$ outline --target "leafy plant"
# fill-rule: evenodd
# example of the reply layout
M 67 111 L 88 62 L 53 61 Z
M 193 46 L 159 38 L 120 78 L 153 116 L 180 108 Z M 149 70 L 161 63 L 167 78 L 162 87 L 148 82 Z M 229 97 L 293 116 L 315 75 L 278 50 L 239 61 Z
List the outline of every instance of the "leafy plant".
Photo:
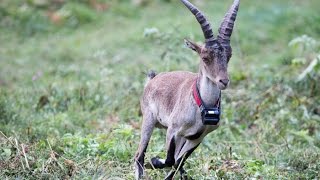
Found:
M 317 83 L 320 79 L 320 65 L 319 61 L 320 55 L 319 50 L 320 52 L 319 45 L 320 43 L 314 39 L 306 35 L 302 35 L 302 36 L 296 38 L 291 41 L 290 40 L 289 46 L 291 49 L 295 57 L 292 61 L 292 64 L 300 68 L 301 73 L 298 75 L 296 81 L 299 87 L 300 88 L 305 87 L 302 89 L 308 88 L 308 93 L 309 91 L 312 96 L 319 93 L 315 90 L 319 88 L 318 83 Z

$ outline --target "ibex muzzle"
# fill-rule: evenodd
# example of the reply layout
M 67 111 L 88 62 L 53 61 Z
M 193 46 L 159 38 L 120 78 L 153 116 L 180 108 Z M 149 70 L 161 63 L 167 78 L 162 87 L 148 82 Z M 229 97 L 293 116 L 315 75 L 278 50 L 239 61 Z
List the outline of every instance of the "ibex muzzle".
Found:
M 178 169 L 183 180 L 187 177 L 183 168 L 183 164 L 189 156 L 199 145 L 207 134 L 218 128 L 219 124 L 213 125 L 205 125 L 202 121 L 201 109 L 198 106 L 193 93 L 194 86 L 196 86 L 204 107 L 214 107 L 220 100 L 220 91 L 226 89 L 229 83 L 229 79 L 227 69 L 229 61 L 232 55 L 232 50 L 230 44 L 230 39 L 239 6 L 240 0 L 235 0 L 223 20 L 219 29 L 219 34 L 215 38 L 210 24 L 202 12 L 187 0 L 180 1 L 193 13 L 200 25 L 205 38 L 205 45 L 200 45 L 185 39 L 185 45 L 198 53 L 201 59 L 198 73 L 185 72 L 179 71 L 161 73 L 157 75 L 153 73 L 149 74 L 149 79 L 145 87 L 143 95 L 140 101 L 143 115 L 143 120 L 141 130 L 141 138 L 138 150 L 135 156 L 135 161 L 136 179 L 141 179 L 144 174 L 144 157 L 154 126 L 167 128 L 166 141 L 167 156 L 165 160 L 155 157 L 151 159 L 152 166 L 156 168 L 175 167 L 168 174 L 166 179 L 172 179 Z

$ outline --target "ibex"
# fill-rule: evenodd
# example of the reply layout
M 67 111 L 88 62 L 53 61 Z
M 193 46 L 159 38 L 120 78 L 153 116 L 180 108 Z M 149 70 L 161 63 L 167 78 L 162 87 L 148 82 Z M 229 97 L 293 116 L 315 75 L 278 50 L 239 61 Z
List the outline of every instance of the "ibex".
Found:
M 166 145 L 167 155 L 166 159 L 162 159 L 155 157 L 151 159 L 151 165 L 155 168 L 174 167 L 168 174 L 165 179 L 173 179 L 177 171 L 179 171 L 182 179 L 187 179 L 186 171 L 183 168 L 184 162 L 199 145 L 207 134 L 218 128 L 219 124 L 220 112 L 221 90 L 226 89 L 229 84 L 229 79 L 227 69 L 228 63 L 232 55 L 232 51 L 230 43 L 230 39 L 239 6 L 240 0 L 235 0 L 223 20 L 219 29 L 219 34 L 215 38 L 210 24 L 202 12 L 187 0 L 180 0 L 194 15 L 201 26 L 205 39 L 205 45 L 200 45 L 185 39 L 186 46 L 198 53 L 200 57 L 199 73 L 195 73 L 179 71 L 161 73 L 157 75 L 153 72 L 148 74 L 148 80 L 145 86 L 143 95 L 140 101 L 143 120 L 141 130 L 141 138 L 138 150 L 135 156 L 135 171 L 136 179 L 141 179 L 144 174 L 144 159 L 146 150 L 153 131 L 154 127 L 162 127 L 167 129 L 166 140 Z

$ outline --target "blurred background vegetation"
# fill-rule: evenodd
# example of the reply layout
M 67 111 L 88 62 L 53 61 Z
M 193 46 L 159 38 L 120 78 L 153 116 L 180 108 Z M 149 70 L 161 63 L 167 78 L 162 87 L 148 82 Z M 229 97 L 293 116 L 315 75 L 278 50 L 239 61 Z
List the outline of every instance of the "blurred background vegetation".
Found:
M 198 56 L 183 46 L 183 38 L 188 38 L 201 43 L 203 39 L 199 26 L 194 18 L 178 0 L 26 0 L 1 0 L 0 5 L 0 179 L 13 178 L 40 179 L 62 178 L 84 179 L 107 179 L 111 178 L 134 179 L 132 163 L 139 139 L 141 116 L 139 109 L 139 100 L 144 86 L 145 72 L 152 69 L 158 72 L 180 70 L 197 72 Z M 229 64 L 231 87 L 223 93 L 223 117 L 221 127 L 206 137 L 202 144 L 188 160 L 186 166 L 189 175 L 195 179 L 235 179 L 254 178 L 277 179 L 316 179 L 320 177 L 320 86 L 320 17 L 318 12 L 320 1 L 316 0 L 283 0 L 257 1 L 242 0 L 232 40 L 233 56 Z M 209 18 L 216 30 L 232 1 L 206 0 L 194 0 L 193 2 L 202 9 Z M 147 154 L 147 160 L 156 155 L 165 157 L 164 144 L 165 131 L 155 130 Z M 151 179 L 162 179 L 168 170 L 149 170 L 146 175 Z

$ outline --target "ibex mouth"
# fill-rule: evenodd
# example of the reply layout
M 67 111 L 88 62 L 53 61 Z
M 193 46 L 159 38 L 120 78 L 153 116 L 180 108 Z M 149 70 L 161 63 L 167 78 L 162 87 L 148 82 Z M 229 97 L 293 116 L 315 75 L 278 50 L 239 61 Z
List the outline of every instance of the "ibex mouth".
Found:
M 225 90 L 227 87 L 228 86 L 221 83 L 218 83 L 217 85 L 220 90 Z
M 220 79 L 218 83 L 217 81 L 217 85 L 220 90 L 224 90 L 228 87 L 229 83 L 229 79 L 221 79 L 221 81 Z

